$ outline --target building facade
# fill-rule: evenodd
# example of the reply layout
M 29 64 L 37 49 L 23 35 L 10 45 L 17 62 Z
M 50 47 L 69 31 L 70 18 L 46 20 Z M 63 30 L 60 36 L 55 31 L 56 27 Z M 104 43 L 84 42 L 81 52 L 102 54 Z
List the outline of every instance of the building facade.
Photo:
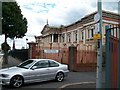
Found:
M 94 12 L 90 14 L 71 24 L 66 26 L 54 27 L 51 26 L 47 23 L 44 27 L 41 33 L 43 34 L 40 36 L 35 36 L 36 42 L 36 47 L 35 45 L 36 51 L 36 58 L 51 58 L 56 60 L 62 63 L 68 64 L 68 55 L 69 51 L 68 48 L 72 45 L 74 45 L 77 49 L 77 62 L 76 62 L 78 66 L 86 65 L 85 66 L 85 67 L 90 66 L 92 65 L 93 67 L 96 63 L 96 56 L 97 44 L 97 40 L 94 40 L 93 37 L 94 36 L 96 27 L 94 27 L 98 24 L 94 21 L 94 15 L 98 12 Z M 102 11 L 102 38 L 103 48 L 105 44 L 105 35 L 106 31 L 105 30 L 105 26 L 107 25 L 111 27 L 117 27 L 119 24 L 119 16 L 118 14 L 106 11 Z

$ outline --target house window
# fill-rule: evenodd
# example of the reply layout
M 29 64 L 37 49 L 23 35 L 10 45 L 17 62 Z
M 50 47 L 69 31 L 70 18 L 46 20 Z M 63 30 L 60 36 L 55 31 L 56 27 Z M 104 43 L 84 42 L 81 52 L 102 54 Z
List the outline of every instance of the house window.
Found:
M 75 31 L 75 40 L 77 43 L 77 31 Z
M 82 41 L 84 38 L 84 32 L 82 30 Z
M 90 30 L 88 30 L 88 40 L 90 37 Z
M 95 36 L 94 35 L 94 29 L 91 29 L 91 37 Z
M 58 34 L 54 34 L 54 42 L 58 42 Z
M 71 33 L 69 33 L 67 34 L 68 40 L 69 44 L 71 41 Z

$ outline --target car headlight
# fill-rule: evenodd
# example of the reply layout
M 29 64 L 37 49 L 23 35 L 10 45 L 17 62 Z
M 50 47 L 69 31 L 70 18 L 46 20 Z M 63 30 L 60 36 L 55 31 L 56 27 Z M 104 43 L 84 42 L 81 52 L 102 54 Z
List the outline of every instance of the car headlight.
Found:
M 1 74 L 2 77 L 8 77 L 10 75 L 6 74 Z

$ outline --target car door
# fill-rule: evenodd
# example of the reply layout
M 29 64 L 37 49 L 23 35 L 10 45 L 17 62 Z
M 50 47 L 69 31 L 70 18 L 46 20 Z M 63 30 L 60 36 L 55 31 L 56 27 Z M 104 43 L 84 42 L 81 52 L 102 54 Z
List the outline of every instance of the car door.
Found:
M 48 68 L 49 64 L 47 60 L 42 60 L 40 61 L 39 61 L 33 65 L 33 68 L 32 66 L 30 74 L 32 79 L 36 81 L 42 81 L 47 80 L 49 75 L 48 76 L 49 72 L 50 74 L 49 67 Z
M 49 68 L 50 74 L 49 72 L 49 77 L 54 78 L 55 78 L 56 74 L 59 69 L 59 64 L 51 60 L 49 60 Z

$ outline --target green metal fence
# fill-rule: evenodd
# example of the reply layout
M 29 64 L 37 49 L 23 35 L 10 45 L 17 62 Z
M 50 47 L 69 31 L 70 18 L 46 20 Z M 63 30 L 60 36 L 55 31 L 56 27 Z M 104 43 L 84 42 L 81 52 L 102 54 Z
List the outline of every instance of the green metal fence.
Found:
M 120 88 L 120 27 L 109 28 L 109 26 L 106 26 L 106 88 Z

